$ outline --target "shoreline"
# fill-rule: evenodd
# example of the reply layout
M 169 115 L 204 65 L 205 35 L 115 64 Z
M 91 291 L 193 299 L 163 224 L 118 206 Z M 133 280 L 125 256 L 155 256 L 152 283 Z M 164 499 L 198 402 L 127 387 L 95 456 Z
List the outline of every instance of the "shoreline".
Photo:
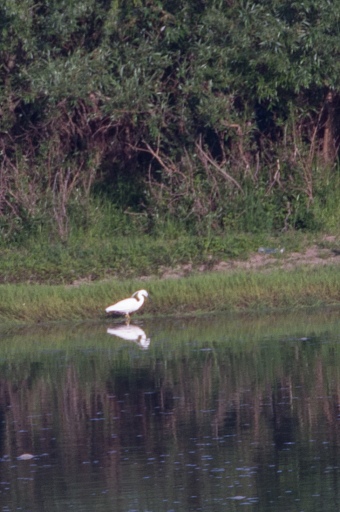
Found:
M 118 321 L 120 317 L 111 317 L 105 313 L 105 307 L 116 301 L 129 296 L 138 289 L 147 288 L 151 300 L 146 301 L 141 311 L 134 314 L 133 319 L 166 316 L 175 317 L 216 313 L 258 313 L 340 306 L 340 275 L 339 268 L 340 258 L 333 260 L 321 259 L 315 264 L 298 263 L 294 266 L 286 266 L 290 258 L 264 255 L 265 265 L 251 267 L 249 260 L 240 267 L 236 264 L 230 269 L 192 271 L 184 275 L 180 275 L 175 271 L 166 277 L 145 277 L 121 280 L 115 278 L 92 282 L 85 281 L 71 285 L 21 284 L 0 284 L 0 319 L 1 323 L 28 324 L 65 321 L 106 320 Z

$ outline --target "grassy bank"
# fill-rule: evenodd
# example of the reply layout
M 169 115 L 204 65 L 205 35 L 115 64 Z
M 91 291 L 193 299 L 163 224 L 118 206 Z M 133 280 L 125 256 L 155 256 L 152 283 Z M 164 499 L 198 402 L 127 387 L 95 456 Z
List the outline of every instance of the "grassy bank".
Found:
M 166 226 L 163 231 L 150 235 L 138 232 L 137 228 L 121 232 L 121 224 L 117 221 L 120 230 L 117 234 L 111 224 L 99 224 L 91 230 L 74 232 L 65 244 L 58 242 L 46 232 L 20 241 L 16 244 L 0 245 L 0 284 L 16 283 L 65 284 L 74 284 L 84 280 L 91 282 L 111 278 L 138 278 L 151 275 L 161 277 L 167 270 L 186 265 L 195 270 L 203 266 L 208 270 L 213 268 L 214 264 L 221 261 L 245 260 L 261 246 L 275 248 L 284 247 L 287 253 L 301 251 L 312 243 L 322 244 L 322 235 L 293 232 L 282 233 L 275 237 L 264 234 L 227 233 L 218 235 L 207 231 L 201 235 L 187 234 L 177 226 Z M 335 250 L 340 247 L 334 244 Z
M 336 266 L 326 266 L 317 268 L 301 267 L 292 271 L 274 270 L 269 272 L 237 271 L 231 273 L 215 272 L 202 273 L 179 279 L 121 280 L 115 279 L 76 286 L 31 284 L 0 285 L 0 321 L 5 322 L 30 323 L 69 320 L 104 320 L 108 318 L 104 310 L 106 306 L 115 301 L 131 295 L 136 289 L 145 288 L 149 291 L 151 300 L 147 301 L 142 311 L 135 315 L 135 320 L 144 316 L 197 314 L 208 312 L 231 312 L 277 310 L 324 306 L 329 305 L 340 305 L 340 274 Z
M 47 236 L 32 238 L 16 246 L 0 248 L 0 282 L 7 283 L 37 282 L 47 284 L 70 284 L 80 279 L 92 281 L 113 277 L 138 277 L 151 274 L 160 275 L 164 268 L 172 268 L 178 265 L 190 264 L 196 266 L 213 263 L 222 259 L 246 258 L 251 251 L 256 250 L 261 245 L 283 242 L 249 235 L 205 236 L 190 236 L 179 233 L 174 234 L 168 233 L 164 236 L 153 236 L 133 232 L 123 235 L 114 233 L 110 236 L 99 233 L 87 233 L 71 237 L 67 244 L 49 241 Z
M 188 233 L 178 225 L 168 223 L 148 234 L 140 225 L 144 218 L 126 219 L 123 215 L 116 217 L 105 210 L 99 210 L 95 221 L 85 230 L 72 228 L 67 242 L 61 243 L 45 230 L 10 244 L 0 243 L 0 322 L 31 323 L 70 320 L 106 320 L 105 307 L 141 288 L 147 288 L 152 298 L 136 316 L 175 315 L 221 311 L 231 312 L 240 311 L 278 310 L 340 304 L 340 276 L 336 266 L 301 267 L 295 270 L 286 271 L 275 269 L 295 252 L 302 253 L 313 244 L 320 251 L 326 249 L 336 263 L 340 249 L 337 235 L 330 237 L 320 233 L 289 231 L 272 236 L 264 233 L 214 233 L 207 230 L 201 235 Z M 269 256 L 271 272 L 261 270 L 241 271 L 234 261 L 245 262 L 251 257 L 267 258 L 265 254 L 259 255 L 258 250 L 260 246 L 272 248 L 285 247 L 285 252 Z M 215 272 L 216 268 L 224 265 L 229 271 Z M 163 279 L 171 274 L 173 279 Z M 328 233 L 334 233 L 334 229 L 329 229 Z

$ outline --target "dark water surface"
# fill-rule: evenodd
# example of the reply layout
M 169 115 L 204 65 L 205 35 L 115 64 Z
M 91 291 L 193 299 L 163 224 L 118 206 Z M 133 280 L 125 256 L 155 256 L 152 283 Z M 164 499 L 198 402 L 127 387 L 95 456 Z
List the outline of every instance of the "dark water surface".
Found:
M 210 316 L 196 319 L 152 320 L 134 319 L 134 325 L 127 328 L 118 324 L 51 326 L 2 332 L 0 342 L 0 511 L 94 511 L 137 512 L 246 510 L 253 511 L 332 511 L 340 509 L 340 310 L 275 316 L 241 317 Z

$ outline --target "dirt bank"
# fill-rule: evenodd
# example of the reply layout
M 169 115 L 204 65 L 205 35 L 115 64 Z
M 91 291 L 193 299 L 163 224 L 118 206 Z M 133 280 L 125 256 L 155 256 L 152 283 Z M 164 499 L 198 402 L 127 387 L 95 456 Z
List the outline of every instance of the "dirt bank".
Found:
M 245 260 L 236 260 L 222 261 L 201 266 L 195 269 L 191 264 L 184 265 L 171 269 L 164 269 L 161 273 L 161 278 L 177 278 L 188 275 L 194 271 L 234 271 L 239 269 L 265 271 L 275 268 L 291 270 L 299 266 L 304 266 L 308 265 L 313 267 L 321 265 L 340 265 L 340 250 L 331 247 L 336 242 L 336 236 L 326 236 L 322 239 L 326 246 L 328 243 L 330 247 L 321 247 L 316 244 L 308 247 L 304 251 L 298 252 L 292 252 L 286 251 L 268 254 L 264 252 L 254 252 Z

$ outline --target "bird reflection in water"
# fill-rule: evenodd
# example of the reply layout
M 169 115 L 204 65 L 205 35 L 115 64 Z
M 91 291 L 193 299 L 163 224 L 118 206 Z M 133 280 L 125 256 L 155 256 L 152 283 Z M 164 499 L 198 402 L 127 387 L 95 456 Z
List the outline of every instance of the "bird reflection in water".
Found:
M 116 336 L 128 341 L 132 341 L 144 349 L 148 349 L 150 344 L 150 338 L 148 338 L 144 330 L 137 326 L 132 324 L 122 324 L 112 328 L 108 328 L 107 331 L 108 334 Z

